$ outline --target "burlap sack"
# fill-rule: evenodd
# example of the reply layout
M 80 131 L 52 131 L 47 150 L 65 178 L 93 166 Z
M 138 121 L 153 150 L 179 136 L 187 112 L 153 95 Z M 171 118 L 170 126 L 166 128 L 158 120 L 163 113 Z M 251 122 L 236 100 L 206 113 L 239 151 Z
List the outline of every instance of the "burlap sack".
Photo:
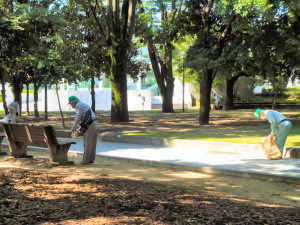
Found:
M 268 136 L 262 140 L 262 144 L 261 142 L 262 148 L 263 150 L 268 159 L 272 160 L 276 159 L 280 159 L 282 158 L 282 154 L 277 144 L 276 143 L 275 137 L 274 137 L 270 135 Z

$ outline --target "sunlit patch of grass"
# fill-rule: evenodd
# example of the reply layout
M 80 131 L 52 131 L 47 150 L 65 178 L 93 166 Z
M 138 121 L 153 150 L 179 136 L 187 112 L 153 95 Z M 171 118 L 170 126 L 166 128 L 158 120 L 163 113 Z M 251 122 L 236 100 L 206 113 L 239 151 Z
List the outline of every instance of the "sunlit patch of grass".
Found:
M 178 133 L 164 132 L 150 131 L 152 132 L 142 133 L 127 133 L 124 135 L 137 136 L 151 137 L 160 138 L 181 139 L 193 140 L 210 141 L 221 142 L 234 143 L 255 144 L 260 144 L 262 139 L 270 133 L 266 133 L 266 135 L 251 135 L 253 136 L 231 133 L 233 134 L 219 135 L 204 135 L 185 133 Z M 300 134 L 298 135 L 294 135 L 288 136 L 287 143 L 286 141 L 286 146 L 299 146 Z M 247 133 L 246 130 L 245 133 Z

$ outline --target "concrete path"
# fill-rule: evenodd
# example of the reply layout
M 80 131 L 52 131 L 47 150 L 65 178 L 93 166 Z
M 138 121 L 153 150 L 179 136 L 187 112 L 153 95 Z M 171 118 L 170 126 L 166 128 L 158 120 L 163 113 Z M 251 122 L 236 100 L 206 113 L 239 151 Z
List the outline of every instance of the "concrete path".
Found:
M 162 147 L 144 144 L 135 144 L 112 142 L 108 142 L 98 141 L 97 148 L 97 155 L 102 156 L 121 159 L 128 161 L 128 162 L 141 163 L 154 166 L 160 166 L 172 168 L 185 169 L 210 173 L 238 176 L 268 180 L 296 183 L 300 183 L 300 159 L 289 158 L 285 158 L 281 160 L 268 160 L 263 153 L 259 154 L 243 154 L 234 152 L 206 151 L 199 150 L 196 146 L 183 148 L 180 144 L 179 147 Z M 71 151 L 83 152 L 83 141 L 80 137 L 74 140 L 77 144 L 71 146 Z
M 170 168 L 175 169 L 180 169 L 204 172 L 212 174 L 218 174 L 245 177 L 257 179 L 268 180 L 300 184 L 300 159 L 289 158 L 285 158 L 281 160 L 268 160 L 260 151 L 259 154 L 242 154 L 237 151 L 226 152 L 216 151 L 205 151 L 193 146 L 165 147 L 149 145 L 150 144 L 135 144 L 98 141 L 97 146 L 97 156 L 102 157 L 124 160 L 130 163 L 136 163 Z M 71 145 L 70 152 L 74 154 L 82 154 L 83 150 L 83 140 L 81 136 L 75 139 L 65 138 L 58 138 L 62 141 L 71 140 L 76 142 L 76 145 Z M 2 144 L 7 144 L 5 139 Z

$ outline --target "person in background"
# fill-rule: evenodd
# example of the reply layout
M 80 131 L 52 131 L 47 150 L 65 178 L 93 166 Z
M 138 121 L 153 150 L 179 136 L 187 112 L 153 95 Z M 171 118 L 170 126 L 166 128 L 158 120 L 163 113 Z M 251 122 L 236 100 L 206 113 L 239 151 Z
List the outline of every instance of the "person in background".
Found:
M 139 97 L 139 101 L 141 109 L 142 110 L 144 110 L 145 98 L 145 97 L 140 94 L 137 96 Z
M 79 125 L 79 131 L 84 134 L 84 152 L 82 162 L 80 165 L 86 165 L 94 162 L 96 154 L 96 149 L 97 139 L 99 132 L 99 124 L 95 117 L 95 115 L 91 108 L 87 104 L 82 102 L 75 96 L 70 96 L 69 99 L 69 105 L 76 110 L 75 115 L 74 121 L 71 129 L 74 133 Z
M 276 142 L 283 156 L 283 151 L 284 147 L 287 137 L 289 134 L 292 127 L 292 125 L 290 121 L 284 116 L 280 113 L 276 111 L 272 110 L 262 110 L 260 108 L 256 109 L 255 114 L 257 116 L 258 120 L 267 118 L 270 124 L 271 129 L 271 133 L 270 135 L 275 137 L 276 138 Z
M 11 102 L 8 106 L 9 114 L 10 122 L 12 123 L 16 123 L 16 117 L 21 115 L 20 111 L 20 107 L 18 102 L 14 101 L 15 102 Z
M 220 98 L 216 93 L 214 96 L 216 107 L 216 109 L 220 109 Z

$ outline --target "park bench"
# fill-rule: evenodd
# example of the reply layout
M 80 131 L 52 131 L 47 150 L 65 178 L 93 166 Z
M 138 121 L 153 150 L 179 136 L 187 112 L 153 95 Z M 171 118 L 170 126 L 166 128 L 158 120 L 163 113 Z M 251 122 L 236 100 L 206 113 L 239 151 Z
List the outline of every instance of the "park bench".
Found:
M 1 150 L 2 150 L 1 144 L 5 136 L 6 135 L 0 135 L 0 151 L 0 155 L 6 155 L 7 153 L 6 152 L 2 152 Z
M 74 162 L 68 160 L 67 154 L 70 148 L 71 144 L 76 144 L 76 142 L 66 142 L 58 143 L 54 128 L 51 126 L 25 124 L 7 123 L 3 124 L 4 131 L 9 147 L 10 155 L 16 158 L 24 158 L 33 157 L 27 155 L 27 146 L 31 146 L 48 148 L 50 156 L 50 163 L 62 165 L 67 164 L 73 164 Z

